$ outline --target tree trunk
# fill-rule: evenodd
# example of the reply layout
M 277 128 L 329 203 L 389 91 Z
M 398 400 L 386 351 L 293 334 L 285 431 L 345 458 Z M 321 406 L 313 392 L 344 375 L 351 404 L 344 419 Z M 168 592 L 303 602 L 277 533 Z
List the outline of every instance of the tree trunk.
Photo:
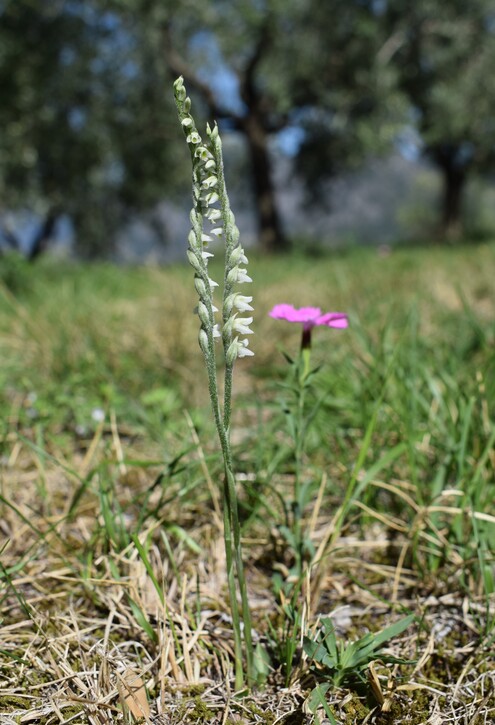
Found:
M 19 238 L 8 226 L 2 224 L 0 229 L 0 233 L 1 237 L 5 240 L 7 246 L 10 250 L 20 252 L 21 250 L 21 246 Z
M 253 176 L 256 209 L 258 216 L 259 244 L 262 251 L 271 253 L 287 251 L 289 244 L 283 230 L 278 212 L 272 176 L 272 163 L 269 155 L 267 135 L 263 127 L 262 121 L 254 114 L 248 112 L 247 116 L 242 119 L 241 129 L 244 133 L 247 141 Z
M 448 241 L 457 241 L 462 237 L 463 229 L 463 199 L 467 176 L 466 167 L 460 167 L 454 160 L 450 160 L 440 166 L 443 178 L 443 190 L 441 214 L 441 233 L 443 238 Z
M 58 212 L 54 210 L 50 210 L 44 220 L 37 232 L 27 256 L 29 261 L 34 261 L 45 252 L 53 235 L 58 217 Z

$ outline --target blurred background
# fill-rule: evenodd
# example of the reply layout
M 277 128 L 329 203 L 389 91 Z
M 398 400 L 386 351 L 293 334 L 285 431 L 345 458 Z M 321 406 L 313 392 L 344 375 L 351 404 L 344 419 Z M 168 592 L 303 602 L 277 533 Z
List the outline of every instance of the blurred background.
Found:
M 34 260 L 47 252 L 87 259 L 99 257 L 122 261 L 168 262 L 183 256 L 190 203 L 190 163 L 173 102 L 172 81 L 183 74 L 198 122 L 217 120 L 224 140 L 228 184 L 244 244 L 263 251 L 308 250 L 355 245 L 386 245 L 480 239 L 495 234 L 495 6 L 487 0 L 242 0 L 0 0 L 0 247 L 3 254 L 13 249 Z

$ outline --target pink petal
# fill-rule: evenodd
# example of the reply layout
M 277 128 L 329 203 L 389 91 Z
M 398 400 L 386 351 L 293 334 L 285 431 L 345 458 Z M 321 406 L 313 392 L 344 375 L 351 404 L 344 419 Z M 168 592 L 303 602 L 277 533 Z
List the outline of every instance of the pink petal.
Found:
M 285 319 L 289 316 L 294 313 L 294 307 L 291 305 L 283 303 L 274 306 L 272 310 L 269 312 L 269 316 L 276 319 Z
M 304 307 L 298 309 L 291 305 L 283 303 L 275 306 L 269 314 L 272 318 L 279 319 L 283 319 L 290 322 L 307 323 L 314 323 L 319 316 L 321 316 L 321 309 L 314 307 Z
M 324 325 L 330 327 L 343 329 L 348 327 L 348 319 L 346 314 L 337 312 L 330 312 L 322 315 L 313 323 L 316 325 Z

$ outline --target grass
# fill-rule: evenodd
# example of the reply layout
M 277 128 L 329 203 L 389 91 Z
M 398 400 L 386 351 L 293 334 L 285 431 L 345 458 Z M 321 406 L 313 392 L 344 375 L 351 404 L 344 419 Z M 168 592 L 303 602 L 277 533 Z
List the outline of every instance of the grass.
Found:
M 33 268 L 14 260 L 0 259 L 1 449 L 0 492 L 0 717 L 2 723 L 273 723 L 311 723 L 306 700 L 319 682 L 336 723 L 485 723 L 495 719 L 495 657 L 495 244 L 472 247 L 404 249 L 383 257 L 370 250 L 317 258 L 254 259 L 249 263 L 255 307 L 253 358 L 237 364 L 232 437 L 240 490 L 244 548 L 259 658 L 259 687 L 246 697 L 235 697 L 220 502 L 221 465 L 208 412 L 208 393 L 197 337 L 191 272 L 186 266 L 163 269 L 73 265 L 48 260 Z M 294 562 L 284 534 L 284 504 L 292 489 L 296 463 L 287 424 L 291 401 L 282 349 L 296 355 L 300 330 L 266 316 L 272 305 L 283 301 L 349 312 L 349 331 L 315 330 L 313 362 L 322 366 L 307 404 L 318 402 L 306 442 L 302 476 L 307 498 L 302 520 L 316 559 L 310 576 L 294 594 L 285 589 Z M 316 639 L 322 617 L 331 617 L 338 642 L 349 643 L 388 627 L 413 613 L 416 622 L 387 645 L 387 655 L 413 664 L 377 660 L 364 670 L 365 680 L 337 688 L 309 663 L 302 646 L 302 632 Z

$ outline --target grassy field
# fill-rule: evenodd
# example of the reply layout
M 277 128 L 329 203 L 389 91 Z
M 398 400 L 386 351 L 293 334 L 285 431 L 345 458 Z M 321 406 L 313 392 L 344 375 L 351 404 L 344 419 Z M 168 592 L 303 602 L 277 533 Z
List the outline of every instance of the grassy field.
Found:
M 241 507 L 242 532 L 259 669 L 257 688 L 241 697 L 233 689 L 231 621 L 226 581 L 220 496 L 222 466 L 209 409 L 207 384 L 197 340 L 196 300 L 190 268 L 119 268 L 103 264 L 84 266 L 44 260 L 34 268 L 13 259 L 0 259 L 0 407 L 1 411 L 0 548 L 0 718 L 1 724 L 109 723 L 259 723 L 301 725 L 314 722 L 315 697 L 324 692 L 327 705 L 317 714 L 322 723 L 477 724 L 495 722 L 495 243 L 455 248 L 402 249 L 388 254 L 356 250 L 341 255 L 251 260 L 255 357 L 237 361 L 232 436 Z M 299 326 L 271 319 L 267 312 L 279 301 L 348 312 L 348 330 L 314 329 L 312 364 L 320 366 L 306 400 L 307 437 L 297 463 L 291 429 L 296 401 L 284 353 L 298 355 Z M 304 576 L 295 577 L 289 518 L 295 475 L 300 466 L 305 553 Z M 303 635 L 316 643 L 324 625 L 337 640 L 335 661 L 314 662 L 302 645 Z M 392 632 L 359 653 L 349 644 L 389 627 Z

